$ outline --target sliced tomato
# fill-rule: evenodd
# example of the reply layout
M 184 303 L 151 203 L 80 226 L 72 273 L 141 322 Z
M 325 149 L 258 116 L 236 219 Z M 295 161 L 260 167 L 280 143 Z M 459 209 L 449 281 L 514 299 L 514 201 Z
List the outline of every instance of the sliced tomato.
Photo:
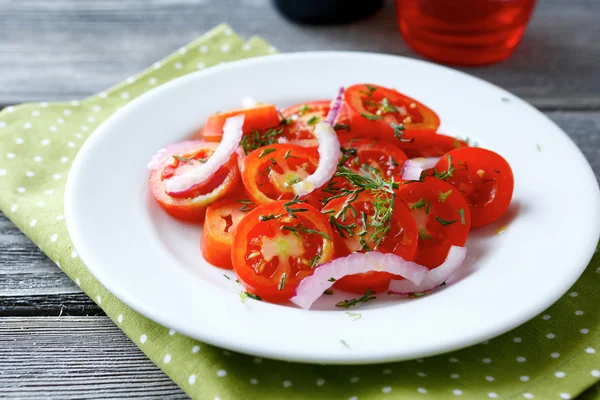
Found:
M 206 181 L 191 188 L 187 191 L 175 193 L 168 193 L 166 189 L 166 180 L 176 175 L 180 175 L 204 162 L 214 153 L 219 144 L 201 141 L 190 141 L 188 147 L 175 154 L 167 155 L 172 157 L 166 158 L 166 162 L 158 164 L 151 172 L 149 178 L 149 184 L 153 195 L 163 209 L 169 214 L 176 218 L 187 221 L 202 222 L 207 206 L 235 190 L 240 178 L 235 155 Z
M 202 134 L 205 140 L 214 141 L 220 141 L 223 134 L 223 127 L 227 119 L 244 113 L 243 133 L 249 133 L 258 130 L 264 130 L 275 127 L 280 124 L 280 117 L 274 104 L 261 104 L 251 108 L 243 108 L 231 110 L 225 112 L 221 112 L 210 115 L 206 121 L 202 131 Z
M 402 182 L 397 192 L 397 197 L 407 205 L 417 225 L 419 238 L 415 262 L 431 269 L 436 267 L 443 263 L 447 255 L 451 245 L 464 246 L 471 224 L 471 216 L 468 203 L 463 195 L 455 187 L 440 179 L 433 177 L 426 177 L 423 181 Z
M 247 291 L 268 301 L 281 302 L 289 299 L 295 292 L 297 286 L 302 279 L 313 273 L 315 267 L 332 259 L 334 252 L 331 229 L 325 217 L 317 210 L 306 203 L 296 202 L 275 201 L 258 207 L 249 213 L 240 221 L 234 234 L 233 242 L 232 261 L 233 267 L 241 283 Z
M 242 177 L 243 183 L 251 199 L 257 204 L 266 204 L 276 200 L 292 199 L 294 195 L 292 185 L 306 178 L 316 170 L 318 163 L 318 155 L 316 151 L 296 145 L 282 144 L 276 144 L 263 147 L 255 150 L 247 156 L 244 162 Z
M 378 137 L 387 140 L 407 143 L 420 136 L 433 135 L 441 123 L 436 113 L 421 103 L 392 89 L 370 84 L 359 84 L 348 87 L 344 94 L 344 99 L 347 109 L 351 132 L 355 134 Z
M 450 165 L 452 173 L 444 179 L 459 190 L 467 199 L 471 213 L 472 227 L 478 227 L 488 224 L 496 220 L 505 213 L 510 203 L 514 187 L 514 180 L 511 168 L 507 161 L 501 156 L 493 151 L 481 148 L 470 147 L 452 150 L 439 160 L 435 168 L 438 174 L 449 170 Z
M 380 175 L 385 178 L 390 178 L 396 175 L 401 174 L 404 162 L 407 160 L 406 154 L 397 146 L 392 142 L 380 139 L 359 136 L 350 133 L 338 135 L 343 155 L 342 154 L 341 164 L 355 171 L 359 171 L 362 166 L 366 164 L 370 167 L 372 171 L 379 171 Z
M 296 144 L 305 147 L 314 147 L 318 146 L 318 141 L 314 135 L 314 129 L 317 123 L 325 121 L 330 109 L 331 101 L 327 100 L 316 101 L 308 102 L 289 107 L 283 110 L 282 114 L 284 118 L 285 125 L 282 137 L 290 144 Z M 334 128 L 338 131 L 344 131 L 349 129 L 347 114 L 344 107 L 338 115 Z
M 384 193 L 376 195 L 370 192 L 362 192 L 357 196 L 352 194 L 347 197 L 342 197 L 332 200 L 320 211 L 327 216 L 333 231 L 337 257 L 342 257 L 354 252 L 378 251 L 384 253 L 392 253 L 411 261 L 416 253 L 419 236 L 416 223 L 406 205 L 397 199 L 393 199 L 391 195 Z M 335 286 L 343 290 L 355 293 L 364 294 L 367 289 L 377 292 L 383 292 L 387 290 L 390 282 L 395 276 L 385 272 L 369 272 L 344 277 L 336 282 Z M 377 217 L 378 210 L 392 209 L 391 217 L 384 222 L 390 229 L 386 231 L 378 230 L 374 225 L 374 221 L 381 222 L 381 218 Z
M 439 134 L 416 137 L 414 141 L 410 142 L 398 143 L 398 145 L 406 154 L 409 158 L 426 157 L 440 157 L 448 152 L 457 148 L 468 147 L 468 143 L 463 140 L 442 134 Z
M 251 200 L 241 194 L 234 197 L 229 197 L 218 201 L 207 207 L 203 228 L 201 243 L 201 254 L 206 261 L 218 267 L 226 269 L 232 269 L 231 255 L 233 239 L 233 235 L 239 223 L 243 217 L 255 207 Z
M 342 152 L 342 158 L 340 162 L 342 165 L 356 172 L 360 172 L 364 165 L 368 165 L 371 171 L 379 174 L 384 178 L 390 178 L 401 174 L 403 165 L 407 158 L 403 151 L 391 142 L 385 140 L 355 135 L 351 133 L 343 133 L 338 135 Z M 308 195 L 307 200 L 311 204 L 320 210 L 326 199 L 339 192 L 340 188 L 350 188 L 345 179 L 334 177 L 328 184 Z

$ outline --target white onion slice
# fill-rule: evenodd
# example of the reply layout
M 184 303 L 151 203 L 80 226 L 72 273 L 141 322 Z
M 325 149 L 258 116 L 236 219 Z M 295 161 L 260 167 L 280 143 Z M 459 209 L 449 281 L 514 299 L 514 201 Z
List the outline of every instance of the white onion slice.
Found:
M 348 256 L 336 259 L 316 267 L 314 273 L 302 280 L 296 290 L 295 296 L 290 299 L 293 303 L 304 309 L 309 309 L 314 302 L 329 288 L 333 285 L 331 278 L 337 280 L 343 278 L 344 276 L 373 271 L 386 272 L 401 276 L 416 285 L 420 284 L 428 273 L 428 268 L 405 260 L 401 257 L 394 254 L 385 254 L 378 252 L 369 252 L 365 253 L 353 253 Z
M 337 165 L 341 156 L 340 144 L 336 132 L 330 124 L 325 122 L 319 122 L 314 129 L 314 134 L 318 141 L 318 146 L 319 162 L 317 168 L 313 174 L 309 176 L 304 180 L 293 185 L 294 193 L 299 196 L 304 196 L 310 193 L 314 190 L 326 184 L 333 176 L 337 169 Z
M 406 160 L 403 167 L 402 176 L 402 180 L 419 180 L 422 172 L 427 169 L 434 168 L 440 158 L 438 157 L 429 157 L 425 158 L 417 158 Z
M 241 100 L 242 109 L 243 108 L 252 108 L 257 106 L 258 104 L 258 102 L 251 97 L 249 96 L 244 96 Z
M 242 129 L 245 115 L 241 114 L 236 116 L 228 118 L 224 124 L 222 140 L 213 154 L 205 163 L 200 164 L 195 168 L 191 169 L 185 173 L 176 176 L 166 181 L 166 188 L 168 193 L 174 193 L 183 192 L 203 182 L 211 176 L 229 160 L 236 150 L 242 138 L 243 133 Z
M 327 116 L 326 121 L 329 125 L 334 126 L 336 120 L 339 113 L 341 109 L 343 99 L 344 89 L 345 88 L 341 87 L 338 92 L 338 93 L 337 97 L 333 101 Z
M 426 292 L 436 288 L 446 282 L 462 264 L 466 256 L 466 248 L 458 246 L 451 246 L 445 261 L 439 266 L 429 271 L 419 285 L 407 280 L 391 280 L 389 288 L 389 292 L 398 295 L 407 296 L 412 294 Z

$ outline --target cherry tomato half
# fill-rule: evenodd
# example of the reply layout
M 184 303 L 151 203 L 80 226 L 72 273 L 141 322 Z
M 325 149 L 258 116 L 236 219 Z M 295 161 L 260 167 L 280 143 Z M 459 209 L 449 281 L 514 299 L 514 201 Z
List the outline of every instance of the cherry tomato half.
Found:
M 318 146 L 318 141 L 315 137 L 313 132 L 316 124 L 325 120 L 330 110 L 331 101 L 327 100 L 321 100 L 304 103 L 289 107 L 283 110 L 282 114 L 285 119 L 285 125 L 282 137 L 290 144 L 296 144 L 305 147 L 314 147 Z M 341 132 L 349 129 L 348 124 L 348 120 L 345 108 L 343 108 L 338 115 L 334 128 Z
M 393 142 L 351 134 L 339 134 L 339 140 L 343 155 L 340 163 L 356 172 L 365 164 L 377 171 L 385 178 L 390 178 L 396 175 L 401 174 L 404 162 L 407 160 L 406 154 L 397 146 Z
M 378 251 L 384 253 L 393 253 L 407 260 L 412 260 L 416 253 L 419 236 L 416 223 L 406 205 L 399 200 L 386 193 L 375 195 L 370 192 L 362 192 L 357 196 L 352 194 L 347 197 L 341 197 L 333 200 L 324 207 L 321 212 L 327 216 L 334 232 L 334 239 L 336 250 L 336 256 L 342 257 L 354 252 Z M 390 281 L 395 276 L 385 272 L 369 272 L 347 276 L 337 281 L 334 285 L 343 290 L 355 293 L 364 294 L 367 289 L 377 292 L 383 292 L 388 289 Z M 390 228 L 386 231 L 378 230 L 374 225 L 375 221 L 382 222 Z M 390 217 L 381 218 L 382 213 L 389 209 L 393 210 Z
M 263 130 L 274 127 L 280 124 L 280 117 L 274 104 L 261 104 L 251 108 L 242 108 L 213 114 L 208 117 L 202 131 L 202 134 L 205 140 L 214 141 L 220 141 L 223 134 L 223 127 L 227 119 L 242 114 L 245 116 L 242 130 L 245 134 L 258 130 Z
M 385 178 L 389 178 L 401 174 L 403 165 L 407 158 L 403 151 L 391 142 L 385 140 L 355 135 L 351 133 L 344 133 L 338 135 L 342 152 L 341 165 L 359 173 L 365 164 L 370 168 L 370 171 L 378 174 Z M 327 198 L 338 192 L 339 189 L 350 187 L 344 178 L 334 177 L 329 183 L 311 193 L 306 198 L 310 204 L 320 209 Z
M 439 160 L 435 168 L 439 172 L 448 170 L 450 164 L 453 171 L 445 180 L 459 190 L 467 199 L 471 213 L 472 227 L 478 227 L 488 224 L 496 220 L 504 214 L 510 203 L 514 187 L 514 180 L 511 168 L 507 161 L 500 155 L 487 149 L 471 147 L 452 150 Z
M 166 180 L 174 176 L 182 174 L 207 160 L 216 150 L 218 143 L 213 143 L 201 141 L 191 141 L 188 148 L 175 154 L 167 162 L 156 166 L 150 173 L 149 182 L 151 192 L 162 208 L 169 214 L 178 219 L 187 221 L 202 222 L 207 206 L 235 190 L 240 178 L 235 155 L 206 181 L 193 187 L 188 191 L 176 193 L 168 193 L 166 189 Z
M 417 101 L 394 90 L 371 84 L 358 84 L 347 88 L 344 94 L 344 98 L 348 113 L 351 133 L 378 137 L 392 141 L 407 142 L 419 136 L 434 134 L 440 124 L 439 118 L 435 112 Z
M 468 147 L 468 143 L 464 141 L 453 137 L 437 133 L 439 134 L 417 137 L 413 142 L 407 143 L 399 143 L 398 145 L 406 154 L 409 158 L 428 157 L 440 157 L 448 152 L 457 148 Z
M 257 204 L 266 204 L 275 200 L 292 199 L 294 195 L 292 185 L 306 178 L 316 170 L 318 163 L 317 151 L 295 145 L 283 144 L 277 144 L 259 148 L 248 155 L 244 162 L 242 177 L 243 183 L 251 199 Z
M 465 198 L 456 188 L 440 179 L 433 177 L 427 177 L 422 181 L 402 182 L 397 192 L 397 197 L 405 203 L 410 210 L 417 225 L 419 238 L 415 261 L 420 264 L 432 269 L 442 264 L 446 257 L 451 245 L 464 246 L 471 224 L 471 217 L 468 204 Z
M 315 267 L 332 259 L 334 252 L 331 228 L 323 215 L 309 204 L 299 202 L 291 204 L 281 200 L 257 207 L 240 221 L 234 234 L 232 258 L 233 267 L 240 281 L 247 291 L 269 301 L 280 302 L 287 300 L 293 295 L 299 282 L 307 276 L 312 274 Z
M 220 200 L 207 207 L 203 228 L 201 243 L 201 254 L 206 261 L 218 267 L 226 269 L 232 269 L 231 255 L 233 239 L 233 235 L 241 219 L 250 211 L 256 207 L 247 196 L 235 196 Z

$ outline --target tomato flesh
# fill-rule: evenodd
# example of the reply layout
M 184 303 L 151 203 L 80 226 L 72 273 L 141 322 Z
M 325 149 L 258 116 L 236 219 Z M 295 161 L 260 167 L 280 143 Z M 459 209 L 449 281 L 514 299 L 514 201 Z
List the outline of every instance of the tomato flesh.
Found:
M 440 124 L 439 117 L 430 109 L 421 103 L 392 89 L 370 84 L 361 84 L 348 87 L 343 95 L 348 114 L 351 133 L 367 136 L 372 136 L 402 143 L 410 141 L 420 136 L 433 135 Z
M 262 104 L 251 108 L 242 108 L 213 114 L 208 117 L 202 131 L 202 135 L 206 140 L 213 141 L 220 141 L 223 134 L 223 128 L 227 119 L 241 114 L 245 115 L 242 129 L 244 133 L 249 133 L 258 130 L 268 129 L 276 126 L 280 124 L 280 117 L 274 104 Z
M 166 188 L 166 181 L 176 175 L 180 175 L 188 170 L 197 166 L 213 154 L 218 144 L 207 142 L 191 142 L 190 149 L 173 155 L 172 160 L 165 165 L 159 165 L 152 170 L 149 177 L 149 186 L 154 197 L 162 208 L 170 215 L 181 220 L 195 222 L 203 222 L 207 206 L 233 192 L 238 185 L 240 178 L 235 155 L 208 180 L 185 191 L 176 193 L 169 193 Z
M 448 152 L 457 148 L 468 147 L 468 143 L 460 139 L 437 133 L 439 134 L 418 137 L 413 141 L 409 143 L 399 143 L 399 146 L 409 158 L 428 157 L 440 157 Z
M 278 302 L 288 300 L 295 292 L 297 286 L 302 279 L 311 274 L 317 266 L 332 259 L 334 252 L 331 229 L 323 215 L 318 210 L 307 204 L 287 206 L 285 201 L 274 201 L 269 204 L 261 205 L 249 213 L 240 221 L 234 234 L 232 260 L 233 267 L 240 281 L 247 291 L 269 301 Z M 307 211 L 293 212 L 293 218 L 289 213 L 290 207 L 294 209 L 300 208 Z
M 243 182 L 250 197 L 257 204 L 266 204 L 276 200 L 292 199 L 294 197 L 293 184 L 306 178 L 316 170 L 318 163 L 318 156 L 316 152 L 296 145 L 278 144 L 263 147 L 254 151 L 247 156 L 244 162 L 242 177 Z
M 407 260 L 412 260 L 416 253 L 418 241 L 418 232 L 416 224 L 411 214 L 404 204 L 397 199 L 392 200 L 390 195 L 380 195 L 376 196 L 368 192 L 362 192 L 353 200 L 353 196 L 334 199 L 323 208 L 322 212 L 329 216 L 330 223 L 333 228 L 336 247 L 336 257 L 343 257 L 355 252 L 378 251 L 384 253 L 393 253 Z M 335 287 L 349 292 L 363 294 L 369 289 L 376 292 L 383 292 L 387 290 L 390 282 L 395 276 L 389 273 L 373 271 L 344 277 L 335 283 Z M 373 225 L 373 221 L 375 213 L 375 203 L 386 202 L 391 205 L 393 200 L 394 205 L 388 232 L 382 235 L 378 233 Z
M 233 240 L 233 235 L 239 223 L 244 216 L 255 207 L 245 196 L 233 196 L 218 201 L 207 207 L 203 228 L 201 243 L 201 253 L 204 259 L 213 265 L 226 269 L 232 269 L 231 255 Z
M 402 182 L 397 192 L 397 197 L 407 205 L 416 223 L 419 237 L 415 258 L 414 261 L 431 269 L 436 267 L 443 263 L 447 255 L 451 245 L 464 246 L 471 224 L 471 217 L 468 204 L 465 198 L 456 188 L 440 179 L 433 177 L 427 177 L 422 181 Z
M 471 212 L 472 226 L 477 227 L 486 225 L 500 218 L 507 210 L 511 200 L 514 187 L 514 180 L 511 168 L 507 161 L 495 152 L 486 149 L 473 147 L 469 148 L 462 148 L 453 150 L 440 159 L 435 167 L 436 171 L 446 171 L 451 162 L 453 169 L 453 175 L 444 179 L 458 189 L 467 199 Z

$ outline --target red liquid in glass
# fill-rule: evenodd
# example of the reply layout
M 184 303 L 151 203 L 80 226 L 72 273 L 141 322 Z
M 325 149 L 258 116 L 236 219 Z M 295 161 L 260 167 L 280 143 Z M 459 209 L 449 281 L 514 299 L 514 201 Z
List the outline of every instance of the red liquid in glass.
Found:
M 535 4 L 535 0 L 396 0 L 397 16 L 400 29 L 405 40 L 412 48 L 426 57 L 442 63 L 461 65 L 483 65 L 498 62 L 508 57 L 521 39 Z

